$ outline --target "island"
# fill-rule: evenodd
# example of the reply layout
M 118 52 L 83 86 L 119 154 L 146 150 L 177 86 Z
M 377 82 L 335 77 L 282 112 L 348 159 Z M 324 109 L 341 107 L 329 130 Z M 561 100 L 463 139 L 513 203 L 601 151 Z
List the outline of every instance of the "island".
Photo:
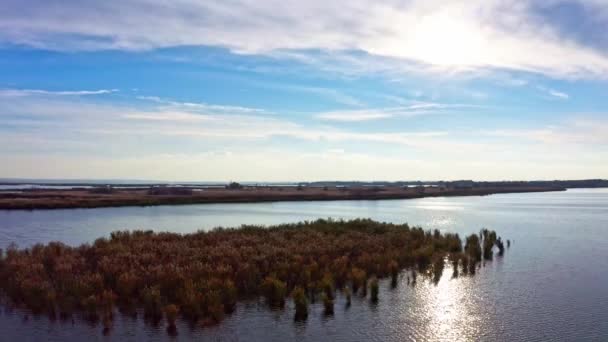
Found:
M 218 184 L 190 183 L 112 184 L 87 183 L 35 184 L 31 187 L 19 188 L 19 183 L 4 183 L 5 189 L 0 191 L 0 209 L 48 209 L 170 205 L 212 203 L 229 203 L 293 201 L 362 200 L 405 199 L 446 196 L 479 196 L 506 193 L 561 191 L 571 188 L 587 188 L 608 187 L 608 181 L 604 180 L 493 182 L 464 181 L 416 182 L 319 182 L 272 184 L 240 183 Z
M 46 315 L 49 319 L 101 321 L 104 332 L 109 334 L 116 311 L 136 317 L 141 314 L 149 322 L 158 324 L 164 317 L 169 335 L 177 334 L 175 322 L 179 316 L 203 327 L 221 322 L 224 317 L 234 311 L 239 301 L 260 298 L 272 309 L 283 309 L 287 300 L 293 300 L 294 320 L 307 319 L 309 302 L 321 301 L 326 315 L 333 315 L 336 296 L 344 296 L 347 310 L 351 304 L 351 296 L 366 298 L 375 306 L 379 300 L 379 279 L 390 279 L 390 288 L 394 288 L 400 280 L 414 287 L 417 281 L 439 282 L 446 264 L 451 268 L 451 277 L 474 276 L 484 262 L 503 256 L 510 243 L 505 244 L 495 232 L 484 229 L 463 239 L 457 234 L 426 230 L 402 224 L 383 223 L 365 219 L 342 221 L 320 219 L 315 221 L 266 227 L 260 226 L 244 226 L 233 229 L 220 228 L 183 235 L 169 232 L 157 233 L 150 231 L 116 231 L 108 238 L 100 238 L 90 244 L 73 247 L 57 242 L 38 244 L 26 249 L 11 247 L 0 253 L 0 294 L 12 305 L 37 315 Z

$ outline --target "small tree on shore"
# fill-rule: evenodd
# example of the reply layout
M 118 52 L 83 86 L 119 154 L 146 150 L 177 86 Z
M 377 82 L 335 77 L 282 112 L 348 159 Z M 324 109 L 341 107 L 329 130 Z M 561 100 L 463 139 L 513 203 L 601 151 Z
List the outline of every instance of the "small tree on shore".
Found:
M 243 188 L 243 187 L 240 183 L 236 182 L 230 182 L 226 187 L 226 189 L 233 190 L 238 190 Z

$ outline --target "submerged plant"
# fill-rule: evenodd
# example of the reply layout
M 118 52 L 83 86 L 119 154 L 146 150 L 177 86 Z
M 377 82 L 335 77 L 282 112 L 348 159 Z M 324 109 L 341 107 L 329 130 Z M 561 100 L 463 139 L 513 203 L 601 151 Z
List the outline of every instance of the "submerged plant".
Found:
M 377 303 L 378 301 L 379 287 L 378 280 L 376 276 L 372 276 L 371 280 L 370 281 L 370 299 L 372 302 L 373 303 Z
M 321 298 L 323 303 L 324 309 L 324 314 L 327 315 L 333 315 L 334 313 L 334 303 L 333 299 L 328 296 L 324 293 L 322 293 Z
M 162 299 L 159 287 L 155 286 L 153 287 L 147 287 L 142 290 L 142 296 L 144 308 L 144 315 L 148 318 L 155 320 L 159 320 L 162 316 Z
M 499 250 L 498 256 L 503 256 L 504 254 L 505 249 L 504 248 L 504 243 L 503 243 L 501 238 L 498 238 L 495 243 L 495 244 Z
M 176 321 L 179 311 L 178 307 L 177 306 L 173 304 L 168 304 L 170 305 L 165 306 L 164 311 L 168 326 L 167 327 L 167 331 L 169 335 L 173 336 L 177 335 L 177 332 Z
M 344 295 L 346 300 L 346 304 L 345 304 L 347 308 L 351 306 L 351 291 L 349 287 L 345 287 L 344 290 Z
M 397 286 L 399 274 L 399 266 L 397 262 L 393 260 L 391 260 L 388 266 L 391 277 L 391 288 L 396 288 Z
M 308 316 L 308 300 L 306 296 L 305 291 L 300 287 L 296 287 L 292 293 L 292 297 L 295 305 L 295 320 L 305 320 Z
M 261 286 L 261 289 L 269 305 L 276 307 L 283 307 L 285 302 L 286 290 L 286 284 L 283 282 L 273 277 L 269 276 L 264 281 Z
M 443 271 L 445 262 L 443 256 L 439 256 L 435 257 L 435 259 L 433 262 L 431 272 L 432 270 L 432 277 L 433 283 L 437 284 L 441 278 Z
M 360 287 L 362 290 L 365 294 L 367 291 L 366 285 L 367 277 L 366 272 L 360 268 L 354 267 L 351 271 L 352 284 L 353 292 L 357 293 Z
M 460 260 L 462 257 L 461 253 L 451 254 L 450 256 L 452 267 L 452 278 L 457 278 L 459 275 L 459 264 Z

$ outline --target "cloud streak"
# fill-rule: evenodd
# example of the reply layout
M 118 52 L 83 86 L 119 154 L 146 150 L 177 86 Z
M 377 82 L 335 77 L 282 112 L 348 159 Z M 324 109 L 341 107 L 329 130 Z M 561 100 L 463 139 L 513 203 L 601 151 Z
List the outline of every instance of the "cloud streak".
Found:
M 17 130 L 23 130 L 39 137 L 63 137 L 66 132 L 75 132 L 84 140 L 107 141 L 110 145 L 121 139 L 129 140 L 133 148 L 138 146 L 132 139 L 147 137 L 170 144 L 172 138 L 187 138 L 192 145 L 213 141 L 219 144 L 223 142 L 237 143 L 247 143 L 253 141 L 270 142 L 276 139 L 293 139 L 313 143 L 355 142 L 398 145 L 428 149 L 440 149 L 447 146 L 435 139 L 447 136 L 447 132 L 439 131 L 407 131 L 399 130 L 392 132 L 356 132 L 334 127 L 298 123 L 276 116 L 261 116 L 254 113 L 243 113 L 242 107 L 222 106 L 223 112 L 201 111 L 197 108 L 190 110 L 183 108 L 167 108 L 162 101 L 160 106 L 146 109 L 124 106 L 46 99 L 24 99 L 16 98 L 6 106 L 6 111 L 2 114 L 12 117 L 10 125 Z M 206 105 L 213 109 L 215 105 Z M 467 144 L 470 148 L 474 144 Z
M 538 86 L 537 88 L 541 91 L 551 96 L 551 97 L 558 98 L 564 100 L 568 100 L 570 97 L 567 93 L 550 88 L 549 88 L 542 86 Z
M 117 89 L 111 89 L 89 90 L 63 91 L 54 91 L 35 89 L 0 89 L 0 97 L 14 97 L 37 96 L 75 96 L 98 95 L 109 94 L 114 93 L 120 91 Z
M 221 105 L 198 102 L 183 102 L 166 99 L 156 96 L 139 96 L 136 98 L 143 101 L 147 101 L 159 104 L 164 108 L 176 108 L 191 111 L 201 111 L 221 113 L 259 114 L 271 114 L 271 112 L 258 108 L 245 107 L 241 106 Z
M 482 108 L 482 106 L 465 104 L 447 104 L 437 103 L 416 102 L 406 106 L 393 107 L 387 108 L 378 108 L 355 110 L 342 110 L 330 111 L 316 114 L 315 118 L 325 121 L 348 122 L 359 122 L 379 120 L 400 117 L 414 117 L 418 116 L 444 114 L 451 110 L 454 111 L 469 108 Z

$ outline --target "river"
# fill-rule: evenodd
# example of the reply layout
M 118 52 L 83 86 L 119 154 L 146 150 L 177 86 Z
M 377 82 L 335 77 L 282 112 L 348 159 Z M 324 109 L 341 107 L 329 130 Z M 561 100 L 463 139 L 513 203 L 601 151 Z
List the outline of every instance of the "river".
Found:
M 272 224 L 320 218 L 347 218 L 366 217 L 381 221 L 404 222 L 430 229 L 468 234 L 487 227 L 513 243 L 504 256 L 487 263 L 476 276 L 452 279 L 448 268 L 438 285 L 420 280 L 414 288 L 401 281 L 396 289 L 390 289 L 387 283 L 382 283 L 378 305 L 356 298 L 349 309 L 344 308 L 342 299 L 338 298 L 334 316 L 325 317 L 319 304 L 312 305 L 310 318 L 304 323 L 294 323 L 291 303 L 283 311 L 271 311 L 258 301 L 239 304 L 237 311 L 217 326 L 209 328 L 192 328 L 182 323 L 178 326 L 180 334 L 175 338 L 167 337 L 163 327 L 146 326 L 141 320 L 118 316 L 110 336 L 102 336 L 101 327 L 78 322 L 51 322 L 43 317 L 34 317 L 5 308 L 0 311 L 0 340 L 39 341 L 87 340 L 120 341 L 208 340 L 215 341 L 411 341 L 468 340 L 499 341 L 590 340 L 605 341 L 608 337 L 608 189 L 577 189 L 564 192 L 509 194 L 474 197 L 427 198 L 406 200 L 256 203 L 252 204 L 205 204 L 201 205 L 24 211 L 0 211 L 0 249 L 12 243 L 24 248 L 39 242 L 60 241 L 72 245 L 90 242 L 115 230 L 130 229 L 147 229 L 185 233 L 221 226 L 228 227 L 244 224 Z

